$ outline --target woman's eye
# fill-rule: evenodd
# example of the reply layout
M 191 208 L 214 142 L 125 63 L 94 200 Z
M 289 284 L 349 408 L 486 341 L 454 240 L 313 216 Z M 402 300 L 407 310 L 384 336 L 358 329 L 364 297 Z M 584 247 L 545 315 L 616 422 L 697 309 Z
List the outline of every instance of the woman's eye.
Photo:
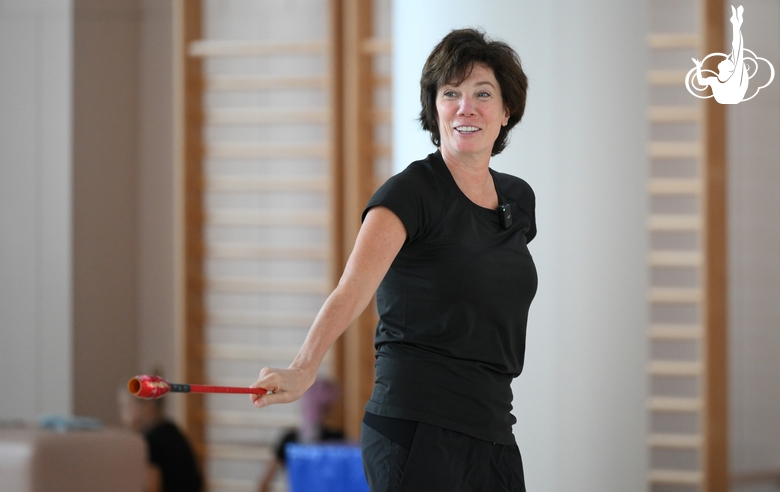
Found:
M 443 96 L 448 98 L 455 97 L 455 92 L 453 91 L 444 91 L 443 94 Z
M 478 92 L 478 97 L 483 98 L 488 98 L 490 97 L 490 93 L 486 92 L 480 92 L 479 94 Z

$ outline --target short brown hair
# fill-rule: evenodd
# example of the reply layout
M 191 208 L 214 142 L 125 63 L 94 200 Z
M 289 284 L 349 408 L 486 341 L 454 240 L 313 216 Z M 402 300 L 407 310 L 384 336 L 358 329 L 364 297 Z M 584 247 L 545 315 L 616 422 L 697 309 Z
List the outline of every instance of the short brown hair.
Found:
M 442 85 L 449 83 L 458 85 L 469 76 L 474 65 L 484 65 L 492 70 L 500 86 L 503 102 L 510 115 L 507 125 L 502 127 L 492 149 L 491 155 L 497 155 L 506 147 L 510 130 L 521 120 L 525 107 L 528 83 L 518 55 L 507 43 L 487 38 L 484 32 L 474 29 L 461 29 L 452 31 L 440 41 L 430 54 L 423 68 L 420 82 L 421 88 L 420 96 L 422 107 L 419 119 L 424 130 L 429 131 L 432 143 L 437 147 L 441 146 L 436 103 L 437 92 Z

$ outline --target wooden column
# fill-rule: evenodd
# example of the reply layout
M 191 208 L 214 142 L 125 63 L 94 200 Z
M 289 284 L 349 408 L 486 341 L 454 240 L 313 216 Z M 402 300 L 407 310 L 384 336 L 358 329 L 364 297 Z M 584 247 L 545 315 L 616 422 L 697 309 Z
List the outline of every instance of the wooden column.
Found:
M 202 38 L 202 0 L 184 0 L 179 3 L 181 9 L 178 13 L 183 21 L 181 33 L 183 40 L 179 45 L 182 49 L 177 55 L 183 68 L 184 97 L 183 118 L 184 137 L 183 146 L 184 172 L 185 256 L 185 300 L 185 324 L 183 336 L 184 355 L 183 374 L 184 381 L 196 383 L 206 380 L 203 360 L 204 314 L 204 273 L 203 268 L 204 254 L 203 171 L 204 152 L 202 136 L 203 128 L 203 114 L 202 101 L 203 87 L 202 64 L 200 57 L 188 56 L 189 44 Z M 200 463 L 202 463 L 205 449 L 204 396 L 192 394 L 186 398 L 184 418 L 185 429 Z
M 373 153 L 373 123 L 371 118 L 372 100 L 372 57 L 364 47 L 372 32 L 372 3 L 360 0 L 344 0 L 343 5 L 343 164 L 344 168 L 343 199 L 343 246 L 344 258 L 348 257 L 354 244 L 361 222 L 361 212 L 374 190 Z M 343 335 L 342 349 L 345 433 L 352 438 L 358 437 L 364 407 L 372 390 L 374 378 L 373 363 L 374 359 L 373 338 L 377 320 L 373 303 Z
M 342 274 L 346 261 L 344 225 L 344 166 L 343 151 L 344 147 L 343 80 L 344 65 L 343 60 L 343 15 L 342 0 L 330 0 L 330 27 L 329 50 L 330 67 L 329 80 L 329 95 L 330 119 L 329 123 L 330 179 L 330 211 L 332 219 L 330 233 L 330 274 L 332 287 L 335 288 Z M 345 379 L 344 337 L 340 337 L 335 343 L 332 349 L 332 368 L 334 377 L 343 387 Z M 343 395 L 333 414 L 334 426 L 344 429 L 344 400 Z
M 726 108 L 712 98 L 704 100 L 704 157 L 703 161 L 705 234 L 703 238 L 705 254 L 705 300 L 704 309 L 706 382 L 704 390 L 706 407 L 704 464 L 706 492 L 727 492 L 729 487 L 728 472 L 728 402 L 727 385 L 728 375 L 727 352 L 727 313 L 726 198 Z M 725 18 L 725 2 L 718 0 L 703 0 L 704 40 L 702 58 L 710 53 L 728 53 L 724 26 Z

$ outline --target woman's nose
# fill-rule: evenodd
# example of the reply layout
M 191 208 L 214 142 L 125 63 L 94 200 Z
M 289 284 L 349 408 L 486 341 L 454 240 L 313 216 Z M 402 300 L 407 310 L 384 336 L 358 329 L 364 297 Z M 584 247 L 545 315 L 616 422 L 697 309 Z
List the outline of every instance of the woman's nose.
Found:
M 473 111 L 473 105 L 471 99 L 467 96 L 463 96 L 460 101 L 458 114 L 471 114 Z

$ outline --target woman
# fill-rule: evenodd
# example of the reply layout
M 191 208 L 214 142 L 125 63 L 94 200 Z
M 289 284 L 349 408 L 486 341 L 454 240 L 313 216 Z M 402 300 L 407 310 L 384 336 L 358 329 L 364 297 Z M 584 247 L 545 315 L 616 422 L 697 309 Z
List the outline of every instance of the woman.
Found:
M 363 225 L 341 280 L 320 311 L 300 352 L 288 370 L 264 368 L 254 386 L 271 390 L 273 394 L 252 398 L 258 407 L 297 399 L 314 379 L 319 364 L 328 348 L 366 306 L 376 290 L 380 319 L 376 334 L 376 382 L 362 425 L 361 442 L 365 472 L 372 491 L 445 491 L 462 490 L 525 491 L 522 464 L 513 433 L 511 380 L 522 371 L 528 308 L 537 288 L 536 270 L 526 245 L 536 234 L 533 190 L 521 179 L 489 170 L 490 158 L 505 149 L 509 131 L 520 121 L 525 107 L 527 80 L 516 54 L 507 44 L 486 39 L 482 32 L 469 29 L 452 31 L 434 48 L 424 67 L 421 80 L 421 124 L 438 150 L 387 181 L 374 195 L 365 210 Z

